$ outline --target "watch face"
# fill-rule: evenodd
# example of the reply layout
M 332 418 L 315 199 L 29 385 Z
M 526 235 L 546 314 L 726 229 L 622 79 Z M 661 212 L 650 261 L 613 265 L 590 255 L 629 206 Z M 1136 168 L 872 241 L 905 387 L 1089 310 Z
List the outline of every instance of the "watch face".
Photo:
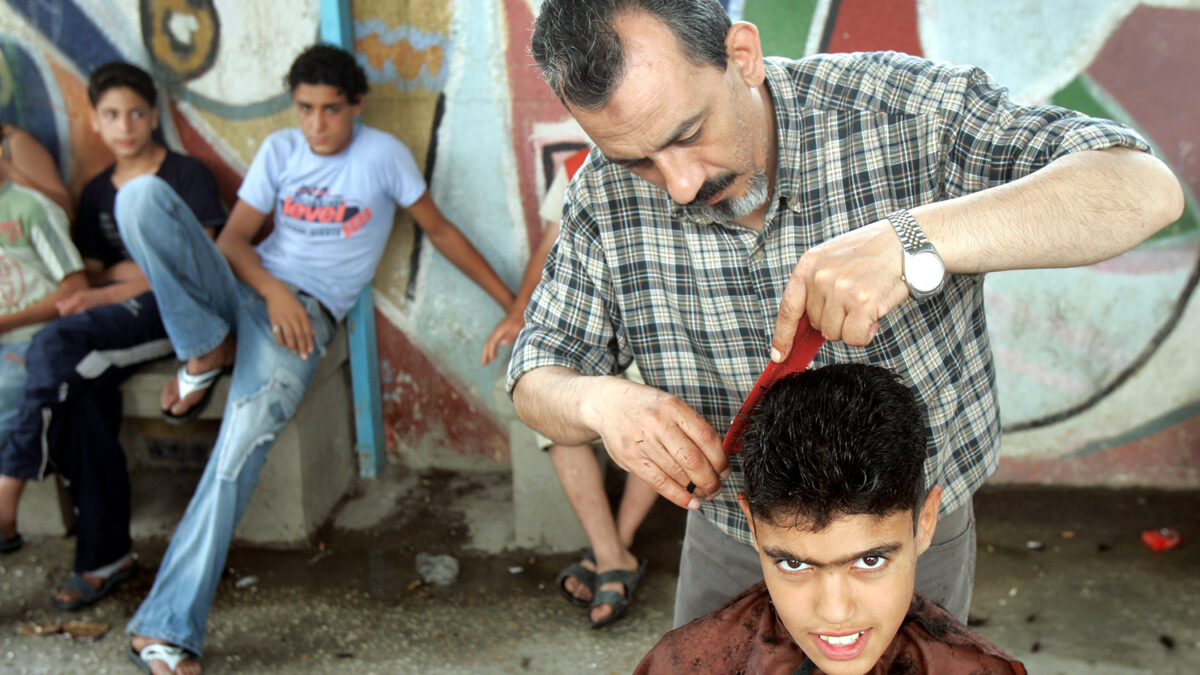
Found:
M 909 256 L 905 270 L 906 281 L 914 290 L 925 293 L 935 292 L 942 282 L 945 270 L 943 262 L 937 254 L 929 251 L 920 251 Z

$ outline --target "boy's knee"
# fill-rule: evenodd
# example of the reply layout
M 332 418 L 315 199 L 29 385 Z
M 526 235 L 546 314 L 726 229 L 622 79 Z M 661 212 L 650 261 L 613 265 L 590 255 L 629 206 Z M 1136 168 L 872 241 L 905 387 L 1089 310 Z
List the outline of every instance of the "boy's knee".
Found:
M 149 211 L 168 211 L 172 189 L 164 180 L 154 175 L 144 175 L 133 179 L 123 185 L 117 193 L 114 210 L 115 219 L 122 237 L 128 241 L 130 236 L 136 232 L 142 223 L 156 224 L 159 219 L 143 217 Z

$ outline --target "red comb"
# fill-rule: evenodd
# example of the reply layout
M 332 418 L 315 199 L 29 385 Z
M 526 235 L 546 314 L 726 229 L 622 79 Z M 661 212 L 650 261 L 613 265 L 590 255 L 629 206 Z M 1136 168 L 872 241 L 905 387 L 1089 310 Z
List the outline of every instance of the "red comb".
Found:
M 769 362 L 742 405 L 724 438 L 723 449 L 726 454 L 734 454 L 742 452 L 742 435 L 749 421 L 749 415 L 764 394 L 781 378 L 787 375 L 804 371 L 808 366 L 824 343 L 824 339 L 821 334 L 811 328 L 806 317 L 802 317 L 797 327 L 791 350 L 786 359 L 782 363 Z

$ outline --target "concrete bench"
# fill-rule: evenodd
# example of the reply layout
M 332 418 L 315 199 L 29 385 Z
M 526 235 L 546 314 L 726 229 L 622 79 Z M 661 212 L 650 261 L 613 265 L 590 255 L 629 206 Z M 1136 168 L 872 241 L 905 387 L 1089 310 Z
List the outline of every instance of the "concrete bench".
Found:
M 512 472 L 515 545 L 548 553 L 575 551 L 590 546 L 587 538 L 560 484 L 549 454 L 538 446 L 535 433 L 520 420 L 504 388 L 504 378 L 502 374 L 493 393 L 497 415 L 506 424 L 509 435 Z M 607 456 L 598 440 L 595 444 L 602 471 L 606 468 Z
M 281 547 L 304 545 L 350 488 L 357 472 L 346 330 L 342 327 L 331 343 L 298 410 L 272 447 L 247 511 L 236 532 L 234 540 L 248 544 Z M 121 434 L 132 476 L 146 466 L 202 468 L 215 439 L 228 393 L 230 377 L 221 377 L 210 403 L 197 420 L 178 426 L 167 425 L 160 417 L 159 403 L 161 391 L 179 366 L 173 358 L 146 364 L 122 386 L 125 418 Z M 72 523 L 71 511 L 56 479 L 27 484 L 17 526 L 25 535 L 64 534 Z M 136 495 L 133 505 L 135 517 L 139 507 Z

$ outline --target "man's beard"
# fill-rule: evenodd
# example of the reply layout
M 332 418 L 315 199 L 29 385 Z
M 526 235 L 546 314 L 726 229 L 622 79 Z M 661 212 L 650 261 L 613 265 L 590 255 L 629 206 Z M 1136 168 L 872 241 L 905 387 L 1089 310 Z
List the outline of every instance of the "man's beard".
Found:
M 739 198 L 727 198 L 709 206 L 706 201 L 732 184 L 736 178 L 736 174 L 731 173 L 705 182 L 692 202 L 682 207 L 693 218 L 705 222 L 720 221 L 718 222 L 735 221 L 755 211 L 765 203 L 768 197 L 768 183 L 764 169 L 753 172 L 748 181 L 746 194 Z

